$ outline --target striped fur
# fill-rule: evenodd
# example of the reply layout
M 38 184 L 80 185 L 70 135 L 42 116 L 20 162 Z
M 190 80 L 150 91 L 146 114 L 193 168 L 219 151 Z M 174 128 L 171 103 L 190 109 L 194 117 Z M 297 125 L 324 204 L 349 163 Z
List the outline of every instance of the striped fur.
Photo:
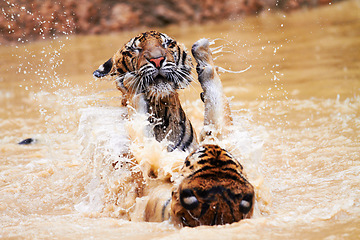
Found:
M 254 197 L 254 188 L 246 179 L 243 174 L 243 168 L 240 163 L 225 150 L 216 145 L 212 145 L 208 144 L 201 147 L 188 156 L 181 171 L 184 178 L 181 182 L 178 188 L 174 190 L 172 194 L 171 215 L 174 221 L 186 226 L 214 225 L 225 224 L 239 221 L 243 219 L 251 217 L 253 211 Z
M 192 80 L 191 71 L 193 67 L 192 63 L 191 56 L 187 54 L 186 48 L 165 34 L 154 31 L 151 31 L 140 34 L 133 38 L 114 54 L 115 55 L 102 65 L 92 74 L 99 78 L 108 75 L 116 76 L 116 81 L 118 89 L 122 91 L 125 95 L 133 95 L 141 93 L 145 93 L 150 98 L 157 98 L 167 96 L 177 90 L 187 87 Z M 159 66 L 155 66 L 153 59 L 161 59 Z
M 175 186 L 168 182 L 149 188 L 148 200 L 144 214 L 144 221 L 162 221 L 170 219 L 184 226 L 216 225 L 236 222 L 252 216 L 254 201 L 254 188 L 246 179 L 243 174 L 243 167 L 230 153 L 216 145 L 206 144 L 199 148 L 195 132 L 189 120 L 182 109 L 178 95 L 177 90 L 188 86 L 192 80 L 190 73 L 192 66 L 191 59 L 184 47 L 166 35 L 155 31 L 149 31 L 141 34 L 132 39 L 110 59 L 102 65 L 94 73 L 94 77 L 103 77 L 107 75 L 112 75 L 116 77 L 117 88 L 123 93 L 124 98 L 123 105 L 130 104 L 134 106 L 136 110 L 150 115 L 149 120 L 153 127 L 152 132 L 157 141 L 161 141 L 165 139 L 169 141 L 168 152 L 177 149 L 184 151 L 194 150 L 186 159 L 180 172 L 182 176 L 179 185 Z M 226 134 L 232 120 L 229 105 L 223 92 L 221 82 L 214 65 L 209 47 L 209 42 L 203 38 L 193 45 L 192 52 L 198 65 L 197 70 L 199 77 L 199 81 L 204 91 L 202 95 L 205 106 L 204 121 L 204 128 L 201 134 L 201 141 L 210 142 L 220 138 Z
M 248 182 L 243 173 L 243 167 L 230 153 L 216 145 L 203 143 L 216 142 L 228 133 L 228 129 L 232 124 L 231 114 L 229 104 L 223 91 L 221 81 L 216 71 L 209 46 L 209 41 L 206 39 L 201 39 L 194 44 L 192 48 L 192 52 L 197 64 L 198 79 L 203 89 L 203 99 L 205 107 L 204 118 L 204 128 L 201 134 L 201 138 L 203 146 L 192 152 L 186 159 L 180 172 L 182 176 L 178 185 L 173 187 L 172 196 L 170 196 L 170 188 L 164 188 L 164 185 L 158 186 L 161 190 L 161 195 L 159 190 L 155 189 L 150 196 L 146 212 L 147 220 L 153 220 L 162 221 L 166 220 L 171 216 L 172 221 L 184 226 L 216 225 L 236 222 L 246 218 L 250 218 L 253 212 L 255 195 L 253 186 Z
M 133 38 L 114 54 L 115 55 L 102 65 L 92 74 L 96 77 L 103 77 L 107 75 L 115 76 L 117 87 L 123 94 L 123 105 L 131 104 L 139 111 L 151 114 L 149 120 L 153 127 L 153 131 L 149 134 L 155 136 L 156 140 L 161 141 L 165 139 L 169 142 L 168 148 L 169 152 L 178 149 L 183 151 L 188 150 L 193 150 L 198 144 L 195 132 L 189 120 L 186 116 L 181 106 L 177 91 L 188 86 L 192 80 L 191 71 L 193 67 L 192 63 L 191 56 L 187 54 L 185 47 L 166 35 L 155 31 L 150 31 L 140 34 Z M 135 102 L 139 95 L 142 95 L 142 105 Z
M 180 184 L 172 187 L 169 183 L 163 184 L 151 189 L 148 202 L 145 210 L 144 217 L 145 221 L 152 221 L 159 222 L 171 219 L 174 223 L 184 226 L 194 227 L 202 225 L 220 225 L 233 223 L 252 216 L 255 195 L 253 186 L 248 182 L 243 174 L 243 167 L 230 153 L 216 145 L 206 144 L 194 151 L 187 157 L 181 170 L 182 178 Z
M 176 149 L 183 151 L 194 148 L 197 144 L 197 139 L 196 134 L 189 119 L 187 117 L 181 106 L 176 92 L 168 97 L 163 98 L 157 101 L 151 102 L 148 112 L 151 114 L 149 121 L 155 125 L 153 129 L 155 137 L 158 141 L 160 141 L 165 138 L 171 142 L 168 146 L 168 151 L 172 151 Z

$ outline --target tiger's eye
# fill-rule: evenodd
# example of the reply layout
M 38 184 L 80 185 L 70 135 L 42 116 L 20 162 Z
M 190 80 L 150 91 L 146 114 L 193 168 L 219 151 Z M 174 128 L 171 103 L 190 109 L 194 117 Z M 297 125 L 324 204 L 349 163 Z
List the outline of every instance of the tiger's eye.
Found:
M 164 48 L 171 48 L 175 47 L 176 43 L 177 42 L 171 39 L 165 39 L 163 45 Z

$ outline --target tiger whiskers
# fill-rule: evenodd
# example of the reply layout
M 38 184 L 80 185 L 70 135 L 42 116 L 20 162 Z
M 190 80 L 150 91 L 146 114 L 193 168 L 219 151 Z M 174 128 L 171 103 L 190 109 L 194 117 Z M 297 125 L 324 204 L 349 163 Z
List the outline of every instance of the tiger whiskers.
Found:
M 175 71 L 174 73 L 177 78 L 177 79 L 180 84 L 178 85 L 181 85 L 181 88 L 185 88 L 188 85 L 193 81 L 193 79 L 192 75 L 187 73 L 188 72 L 182 71 Z
M 182 69 L 177 69 L 170 72 L 169 72 L 167 76 L 174 82 L 178 90 L 179 89 L 183 89 L 187 87 L 193 80 L 194 79 L 190 72 L 187 71 Z
M 130 96 L 134 96 L 138 94 L 145 93 L 146 97 L 152 102 L 158 102 L 162 99 L 169 96 L 177 90 L 185 88 L 193 82 L 194 78 L 191 71 L 191 68 L 187 68 L 183 66 L 177 66 L 172 63 L 167 63 L 159 70 L 158 70 L 151 66 L 147 65 L 143 66 L 139 70 L 117 75 L 115 81 L 118 87 L 124 94 L 128 94 Z
M 198 218 L 191 214 L 191 213 L 188 209 L 187 212 L 192 219 L 200 223 L 201 226 L 201 223 L 199 219 L 200 218 Z
M 145 76 L 135 73 L 128 77 L 126 79 L 126 75 L 125 78 L 123 80 L 123 84 L 130 94 L 138 94 L 142 92 L 145 86 L 143 78 Z

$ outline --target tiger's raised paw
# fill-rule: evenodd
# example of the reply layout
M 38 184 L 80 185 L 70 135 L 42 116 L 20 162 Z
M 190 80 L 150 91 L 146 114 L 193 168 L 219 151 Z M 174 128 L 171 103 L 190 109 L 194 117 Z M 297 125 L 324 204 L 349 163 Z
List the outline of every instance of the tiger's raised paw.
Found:
M 207 81 L 220 81 L 220 79 L 217 75 L 216 70 L 212 56 L 212 53 L 210 49 L 210 43 L 208 39 L 203 38 L 194 43 L 192 47 L 192 53 L 195 59 L 197 64 L 196 69 L 198 76 L 199 82 L 203 85 Z
M 215 66 L 210 47 L 210 43 L 208 39 L 203 38 L 194 43 L 192 47 L 192 53 L 197 63 L 196 69 L 198 74 L 198 79 L 204 92 L 200 94 L 201 99 L 204 103 L 205 108 L 204 117 L 204 127 L 200 134 L 200 140 L 202 141 L 209 140 L 213 142 L 227 135 L 229 131 L 228 127 L 232 124 L 232 118 L 229 103 L 224 93 L 221 81 Z

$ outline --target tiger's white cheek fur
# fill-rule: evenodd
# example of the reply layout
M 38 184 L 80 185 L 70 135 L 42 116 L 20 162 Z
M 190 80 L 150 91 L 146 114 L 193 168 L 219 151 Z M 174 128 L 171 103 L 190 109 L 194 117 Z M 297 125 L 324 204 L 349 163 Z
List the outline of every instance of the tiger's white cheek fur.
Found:
M 189 197 L 185 197 L 183 200 L 185 204 L 190 205 L 194 204 L 194 203 L 198 202 L 197 198 L 195 196 L 191 196 Z
M 149 96 L 154 98 L 159 99 L 168 96 L 172 93 L 176 91 L 174 87 L 173 87 L 171 83 L 161 82 L 161 83 L 150 85 L 147 90 Z
M 242 200 L 240 204 L 241 206 L 245 208 L 249 208 L 251 204 L 251 203 L 245 200 Z

